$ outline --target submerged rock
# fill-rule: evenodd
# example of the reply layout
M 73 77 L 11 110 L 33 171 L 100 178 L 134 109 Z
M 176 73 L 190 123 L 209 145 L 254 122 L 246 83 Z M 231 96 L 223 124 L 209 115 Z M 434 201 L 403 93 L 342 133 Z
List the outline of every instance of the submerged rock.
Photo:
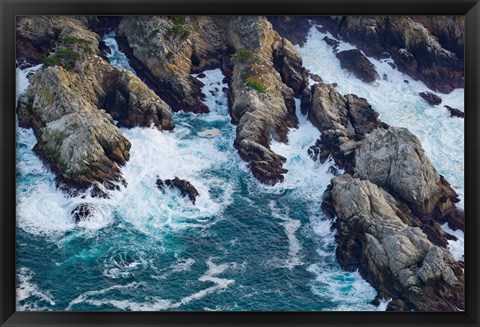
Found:
M 442 101 L 441 98 L 434 94 L 428 91 L 423 92 L 419 93 L 420 97 L 425 100 L 428 104 L 432 105 L 432 106 L 441 104 Z
M 93 205 L 89 204 L 80 204 L 71 211 L 71 215 L 76 223 L 83 221 L 89 220 L 90 218 L 94 216 L 97 211 L 97 210 Z
M 376 70 L 374 65 L 357 49 L 352 49 L 339 52 L 336 55 L 340 62 L 342 68 L 347 70 L 355 75 L 359 79 L 366 83 L 371 83 L 379 79 L 379 75 Z
M 156 184 L 159 189 L 163 191 L 165 187 L 172 188 L 177 188 L 181 193 L 183 197 L 187 196 L 194 205 L 199 194 L 196 188 L 189 182 L 185 180 L 179 179 L 177 176 L 173 179 L 168 179 L 164 180 L 160 179 L 157 179 Z
M 447 105 L 443 106 L 448 110 L 451 116 L 451 117 L 455 117 L 464 118 L 465 117 L 465 113 L 462 111 L 456 108 L 451 107 Z
M 382 298 L 393 298 L 387 309 L 402 311 L 455 311 L 464 309 L 464 279 L 463 270 L 446 249 L 434 245 L 419 228 L 410 226 L 409 210 L 388 193 L 369 181 L 355 178 L 349 175 L 341 175 L 332 180 L 331 196 L 334 209 L 337 216 L 337 257 L 341 266 L 345 269 L 352 271 L 358 269 L 364 278 L 377 289 Z

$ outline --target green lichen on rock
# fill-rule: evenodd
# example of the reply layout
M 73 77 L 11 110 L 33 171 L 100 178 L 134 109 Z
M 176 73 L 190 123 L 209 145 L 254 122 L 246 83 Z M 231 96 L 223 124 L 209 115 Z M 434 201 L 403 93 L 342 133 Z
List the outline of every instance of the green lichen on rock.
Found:
M 267 88 L 266 87 L 262 82 L 260 78 L 256 76 L 252 76 L 245 79 L 245 85 L 261 93 L 265 93 L 267 92 Z
M 189 34 L 190 33 L 185 27 L 186 20 L 186 16 L 172 16 L 171 19 L 174 24 L 174 26 L 169 29 L 168 33 L 172 35 L 180 35 L 186 38 Z
M 257 56 L 252 50 L 246 49 L 240 49 L 233 55 L 232 60 L 235 63 L 241 63 L 245 64 L 250 63 L 254 63 L 258 61 Z
M 70 70 L 74 68 L 76 61 L 80 58 L 80 54 L 74 50 L 62 48 L 59 49 L 52 55 L 43 59 L 43 63 L 45 67 L 52 66 L 61 66 L 68 70 Z
M 43 94 L 44 98 L 46 101 L 48 105 L 50 105 L 52 104 L 54 99 L 54 95 L 52 91 L 48 88 L 45 87 L 43 90 Z

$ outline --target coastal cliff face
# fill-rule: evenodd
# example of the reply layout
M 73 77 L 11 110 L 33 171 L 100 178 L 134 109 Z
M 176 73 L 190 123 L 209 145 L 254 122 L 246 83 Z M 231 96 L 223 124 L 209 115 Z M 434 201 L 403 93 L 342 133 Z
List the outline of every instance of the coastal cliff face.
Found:
M 446 223 L 454 230 L 464 230 L 464 212 L 455 206 L 460 197 L 428 159 L 418 139 L 407 129 L 390 126 L 383 122 L 367 100 L 354 94 L 341 94 L 334 85 L 320 82 L 309 87 L 308 74 L 292 42 L 302 44 L 311 26 L 307 20 L 296 17 L 222 16 L 149 16 L 125 17 L 112 20 L 121 47 L 128 56 L 137 74 L 113 67 L 103 56 L 98 32 L 101 28 L 98 17 L 18 17 L 17 22 L 17 56 L 20 65 L 42 63 L 44 67 L 30 77 L 30 85 L 16 104 L 19 126 L 33 129 L 37 142 L 34 149 L 55 173 L 61 187 L 73 192 L 92 187 L 91 195 L 105 197 L 123 181 L 121 167 L 129 160 L 131 143 L 121 132 L 120 127 L 155 127 L 161 131 L 174 130 L 172 110 L 204 114 L 209 112 L 202 89 L 203 83 L 192 75 L 214 68 L 221 68 L 227 84 L 228 106 L 231 123 L 237 126 L 233 146 L 259 182 L 270 185 L 284 182 L 286 158 L 272 150 L 271 141 L 289 143 L 289 130 L 298 127 L 295 99 L 301 99 L 301 109 L 321 137 L 307 150 L 310 157 L 322 164 L 333 158 L 331 170 L 335 175 L 324 194 L 317 194 L 325 214 L 335 221 L 338 263 L 347 271 L 358 271 L 378 292 L 382 299 L 393 298 L 387 309 L 398 311 L 455 311 L 464 309 L 464 276 L 461 262 L 456 261 L 446 247 L 452 237 L 440 225 Z M 401 17 L 339 17 L 315 17 L 322 28 L 356 45 L 368 55 L 379 57 L 389 55 L 398 69 L 423 82 L 434 91 L 447 92 L 463 85 L 463 18 Z M 323 39 L 332 46 L 342 66 L 366 83 L 375 83 L 380 77 L 372 64 L 360 50 L 337 51 L 335 40 Z M 177 189 L 195 204 L 200 193 L 188 180 L 157 178 L 157 187 L 163 191 Z M 78 207 L 74 215 L 77 222 L 96 211 L 94 207 Z

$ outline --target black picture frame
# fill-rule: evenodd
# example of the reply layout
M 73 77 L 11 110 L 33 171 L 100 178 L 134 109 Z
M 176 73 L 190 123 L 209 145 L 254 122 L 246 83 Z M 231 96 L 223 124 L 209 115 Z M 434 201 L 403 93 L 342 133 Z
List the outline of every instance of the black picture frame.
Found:
M 232 1 L 210 0 L 146 0 L 140 1 L 126 0 L 76 1 L 56 0 L 0 0 L 1 25 L 0 60 L 0 97 L 1 101 L 0 116 L 1 127 L 0 136 L 0 179 L 1 183 L 0 210 L 0 326 L 230 326 L 353 326 L 367 325 L 424 326 L 428 325 L 447 326 L 479 326 L 479 243 L 478 204 L 480 200 L 479 183 L 479 120 L 480 78 L 478 61 L 480 57 L 480 5 L 477 0 L 397 0 L 391 1 L 369 0 L 307 0 L 293 1 L 289 0 L 273 1 L 236 0 Z M 164 312 L 116 312 L 15 312 L 15 303 L 15 112 L 15 15 L 171 15 L 175 14 L 190 15 L 376 15 L 465 15 L 465 114 L 465 204 L 466 222 L 465 243 L 466 311 L 458 313 L 402 313 L 354 312 L 350 313 L 326 312 L 257 312 L 241 313 L 219 312 L 200 313 Z

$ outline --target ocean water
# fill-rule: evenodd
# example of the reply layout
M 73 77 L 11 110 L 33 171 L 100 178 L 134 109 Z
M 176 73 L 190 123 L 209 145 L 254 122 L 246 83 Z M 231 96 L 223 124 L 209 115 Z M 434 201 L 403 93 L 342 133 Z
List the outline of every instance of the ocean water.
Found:
M 254 179 L 234 148 L 235 127 L 230 123 L 222 71 L 217 69 L 204 72 L 206 77 L 200 79 L 204 84 L 205 102 L 211 110 L 209 114 L 173 113 L 176 128 L 171 133 L 149 128 L 122 129 L 122 133 L 131 141 L 130 161 L 121 169 L 128 186 L 112 193 L 111 199 L 99 199 L 86 196 L 70 197 L 55 188 L 54 176 L 31 150 L 36 141 L 32 131 L 17 128 L 17 311 L 118 311 L 123 310 L 146 311 L 276 311 L 385 310 L 389 299 L 384 299 L 379 307 L 370 304 L 377 292 L 355 272 L 344 272 L 335 260 L 334 232 L 320 209 L 322 193 L 333 176 L 326 171 L 332 162 L 321 164 L 312 161 L 307 154 L 308 147 L 321 135 L 298 110 L 299 128 L 290 130 L 288 144 L 272 141 L 272 149 L 287 158 L 285 181 L 272 187 L 263 185 Z M 355 82 L 331 62 L 323 67 L 314 63 L 314 56 L 329 60 L 327 51 L 318 40 L 317 32 L 313 28 L 305 47 L 299 49 L 307 67 L 327 80 L 331 75 L 339 84 Z M 155 184 L 157 178 L 167 179 L 177 177 L 190 181 L 200 193 L 195 205 L 173 190 L 159 191 Z M 112 51 L 109 57 L 113 65 L 123 69 L 131 69 L 124 54 L 119 51 L 113 34 L 102 37 Z M 78 204 L 89 203 L 97 209 L 92 219 L 75 224 L 70 213 Z M 42 68 L 38 66 L 27 70 L 17 70 L 17 95 L 28 87 L 28 74 Z M 461 181 L 463 170 L 455 173 L 456 158 L 446 158 L 443 167 Z M 377 106 L 375 89 L 364 88 L 361 95 Z M 438 115 L 429 124 L 448 125 L 447 116 Z M 446 139 L 435 139 L 427 147 L 442 147 Z M 454 250 L 461 254 L 464 245 L 457 242 Z M 394 99 L 408 108 L 411 98 L 404 102 Z M 410 124 L 411 120 L 405 119 L 401 124 Z

